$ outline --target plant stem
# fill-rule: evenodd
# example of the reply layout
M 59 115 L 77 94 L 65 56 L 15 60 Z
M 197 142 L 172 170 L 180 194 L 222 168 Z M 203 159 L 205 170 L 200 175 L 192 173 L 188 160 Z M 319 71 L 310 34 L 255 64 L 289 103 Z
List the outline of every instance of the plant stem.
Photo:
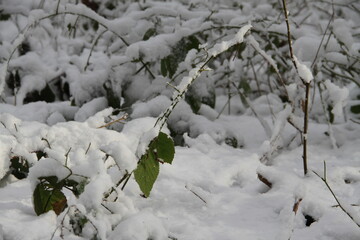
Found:
M 303 161 L 304 175 L 306 175 L 308 171 L 307 162 L 307 147 L 308 129 L 308 108 L 309 104 L 310 86 L 310 82 L 306 82 L 308 83 L 305 83 L 306 92 L 305 97 L 304 116 L 304 120 L 303 139 Z
M 307 148 L 308 126 L 308 119 L 309 105 L 310 85 L 311 81 L 307 81 L 300 76 L 298 68 L 293 51 L 291 37 L 290 25 L 289 23 L 287 6 L 286 4 L 286 0 L 282 0 L 283 5 L 283 9 L 285 17 L 285 20 L 287 28 L 288 41 L 290 57 L 293 64 L 302 82 L 305 86 L 305 100 L 303 108 L 304 114 L 304 126 L 302 138 L 303 138 L 303 161 L 304 175 L 306 175 L 308 171 L 307 162 Z

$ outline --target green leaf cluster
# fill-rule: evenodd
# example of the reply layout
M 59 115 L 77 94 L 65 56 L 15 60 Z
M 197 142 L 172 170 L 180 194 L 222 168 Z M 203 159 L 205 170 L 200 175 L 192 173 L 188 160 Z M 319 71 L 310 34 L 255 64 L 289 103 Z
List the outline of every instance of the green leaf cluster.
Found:
M 201 104 L 205 104 L 211 107 L 211 108 L 215 108 L 216 99 L 215 88 L 214 86 L 210 86 L 212 87 L 208 87 L 208 90 L 205 95 L 201 95 L 196 91 L 196 87 L 190 87 L 189 91 L 187 92 L 185 96 L 185 100 L 190 106 L 193 112 L 196 113 L 200 110 Z
M 166 134 L 161 131 L 158 136 L 151 141 L 145 154 L 141 156 L 140 160 L 136 169 L 134 172 L 135 179 L 139 186 L 145 197 L 148 197 L 159 174 L 160 163 L 166 163 L 171 164 L 173 160 L 175 152 L 174 143 L 172 139 Z
M 184 60 L 188 52 L 192 49 L 199 49 L 200 42 L 195 36 L 191 35 L 192 36 L 185 37 L 180 40 L 172 50 L 172 54 L 169 55 L 161 60 L 161 73 L 164 77 L 169 76 L 167 77 L 172 78 L 176 72 L 177 69 L 180 62 L 184 61 Z
M 63 187 L 73 192 L 75 196 L 79 196 L 84 190 L 85 186 L 87 183 L 87 179 L 83 181 L 78 182 L 69 178 L 70 176 L 66 178 L 59 181 L 58 177 L 54 176 L 49 176 L 45 177 L 39 177 L 40 182 L 37 185 L 33 193 L 33 201 L 34 209 L 37 215 L 40 215 L 49 211 L 52 210 L 58 215 L 67 207 L 67 199 L 63 192 Z
M 65 209 L 67 204 L 67 200 L 64 194 L 61 190 L 64 185 L 64 181 L 58 181 L 58 178 L 55 176 L 51 176 L 47 177 L 43 177 L 39 178 L 40 182 L 36 187 L 33 193 L 34 209 L 37 215 L 40 215 L 51 210 L 53 210 L 58 215 Z
M 11 174 L 15 176 L 18 179 L 22 179 L 26 178 L 29 172 L 29 168 L 30 168 L 28 161 L 23 157 L 19 156 L 14 156 L 10 161 L 10 168 Z

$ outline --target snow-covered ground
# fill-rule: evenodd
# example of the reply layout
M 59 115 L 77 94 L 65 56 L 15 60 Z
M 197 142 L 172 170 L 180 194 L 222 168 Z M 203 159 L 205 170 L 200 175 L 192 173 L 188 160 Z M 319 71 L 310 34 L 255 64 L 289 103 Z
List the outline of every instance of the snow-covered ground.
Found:
M 164 239 L 168 238 L 185 239 L 287 239 L 360 239 L 360 230 L 339 207 L 324 183 L 312 171 L 323 176 L 323 162 L 326 161 L 328 182 L 341 202 L 350 209 L 353 216 L 359 218 L 360 188 L 360 128 L 354 123 L 338 126 L 338 134 L 342 141 L 340 149 L 331 149 L 331 142 L 324 133 L 326 125 L 310 124 L 309 168 L 311 172 L 304 178 L 301 158 L 302 146 L 293 147 L 274 158 L 270 167 L 259 162 L 261 155 L 261 146 L 266 139 L 265 133 L 255 117 L 245 116 L 222 116 L 218 122 L 229 124 L 244 138 L 245 149 L 237 149 L 224 144 L 218 144 L 207 134 L 200 135 L 195 139 L 185 136 L 186 147 L 176 147 L 176 155 L 172 165 L 162 165 L 160 173 L 149 198 L 141 197 L 139 188 L 134 180 L 130 180 L 114 209 L 116 214 L 110 216 L 105 208 L 96 209 L 97 218 L 94 222 L 100 232 L 108 228 L 107 224 L 120 222 L 116 228 L 106 235 L 107 239 Z M 128 141 L 130 150 L 137 133 L 138 125 L 154 124 L 152 119 L 140 119 L 129 127 L 125 126 L 127 138 L 122 134 L 111 130 L 97 129 L 103 118 L 101 113 L 84 123 L 69 122 L 56 124 L 50 127 L 36 122 L 22 122 L 3 113 L 0 120 L 17 123 L 17 132 L 12 126 L 2 127 L 1 153 L 21 151 L 20 146 L 26 149 L 35 149 L 45 135 L 53 148 L 46 150 L 60 158 L 64 157 L 68 147 L 73 146 L 69 158 L 69 166 L 80 162 L 90 140 L 91 144 L 88 160 L 93 162 L 82 166 L 84 173 L 93 171 L 99 167 L 96 174 L 99 178 L 93 188 L 85 191 L 89 199 L 84 198 L 77 200 L 68 192 L 69 201 L 79 206 L 97 204 L 96 191 L 109 183 L 95 159 L 99 153 L 90 150 L 107 146 L 112 147 L 117 141 Z M 0 217 L 1 235 L 3 239 L 50 239 L 55 232 L 54 239 L 58 239 L 61 231 L 66 235 L 65 239 L 81 239 L 74 236 L 68 236 L 63 214 L 57 216 L 51 211 L 39 216 L 34 213 L 32 202 L 32 185 L 29 179 L 17 180 L 10 176 L 7 183 L 3 182 L 0 191 Z M 258 179 L 258 173 L 273 183 L 271 189 Z M 296 215 L 294 216 L 293 205 L 302 198 Z M 309 226 L 305 225 L 310 217 L 315 221 Z M 14 144 L 14 138 L 19 139 L 19 144 Z M 30 180 L 35 171 L 30 170 Z M 60 175 L 59 170 L 54 170 Z
M 58 240 L 62 239 L 85 240 L 320 240 L 360 240 L 360 3 L 350 0 L 318 1 L 236 0 L 127 1 L 107 0 L 1 0 L 0 5 L 0 240 Z M 308 132 L 304 128 L 305 86 L 310 86 Z M 307 174 L 304 174 L 302 142 L 307 139 Z M 288 2 L 290 37 L 283 13 L 283 2 Z M 293 58 L 290 57 L 288 37 L 292 38 Z M 175 156 L 173 160 L 173 141 L 175 145 Z

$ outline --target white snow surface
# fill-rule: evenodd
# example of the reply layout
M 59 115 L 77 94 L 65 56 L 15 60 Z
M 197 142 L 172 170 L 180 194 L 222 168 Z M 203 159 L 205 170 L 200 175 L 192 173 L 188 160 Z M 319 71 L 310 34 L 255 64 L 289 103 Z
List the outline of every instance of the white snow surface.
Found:
M 286 121 L 290 118 L 298 128 L 303 128 L 303 86 L 292 79 L 293 75 L 286 72 L 292 62 L 281 54 L 287 52 L 286 27 L 281 15 L 268 0 L 156 1 L 89 1 L 100 3 L 100 14 L 78 1 L 40 0 L 2 0 L 0 4 L 1 19 L 11 14 L 9 20 L 0 21 L 0 240 L 86 240 L 90 239 L 113 240 L 270 240 L 360 240 L 360 139 L 359 116 L 349 111 L 348 103 L 359 104 L 357 83 L 359 75 L 359 15 L 354 1 L 354 9 L 337 12 L 352 19 L 334 19 L 325 34 L 330 15 L 315 4 L 328 4 L 321 1 L 309 1 L 306 5 L 318 7 L 306 17 L 301 10 L 296 17 L 290 13 L 297 73 L 304 82 L 322 82 L 324 103 L 335 117 L 330 133 L 322 111 L 318 91 L 314 94 L 308 132 L 308 174 L 304 177 L 302 135 Z M 161 131 L 172 136 L 177 144 L 173 164 L 160 164 L 160 172 L 148 198 L 144 198 L 133 174 L 150 143 Z M 70 189 L 62 188 L 68 206 L 58 216 L 52 211 L 36 216 L 32 193 L 43 177 L 56 176 L 59 182 L 70 179 L 84 188 L 78 197 Z M 195 114 L 185 95 L 191 85 L 210 102 L 214 96 L 215 107 L 202 102 Z M 179 61 L 176 71 L 172 77 L 162 73 L 161 59 L 176 53 Z M 16 169 L 11 163 L 18 158 L 28 160 L 29 172 L 26 178 L 18 179 L 12 174 Z M 44 99 L 25 104 L 29 93 L 40 95 L 45 86 L 49 86 L 56 100 L 48 104 Z M 182 39 L 185 44 L 188 36 L 196 36 L 202 50 L 193 48 L 183 55 L 184 49 L 174 49 Z M 342 210 L 321 178 L 325 176 L 331 189 L 352 219 Z M 21 86 L 11 86 L 9 80 L 18 70 Z M 29 44 L 30 52 L 13 51 L 22 43 Z M 289 1 L 290 12 L 302 6 L 300 1 Z M 286 103 L 280 96 L 285 87 L 291 103 Z M 248 103 L 238 96 L 235 89 L 248 94 Z M 327 78 L 342 75 L 353 85 L 348 86 L 346 81 Z M 60 16 L 39 19 L 54 13 L 58 3 Z M 145 40 L 144 33 L 153 28 L 156 34 Z M 215 87 L 209 96 L 205 96 L 213 82 Z M 215 58 L 209 64 L 213 71 L 203 64 L 211 58 Z M 340 0 L 334 0 L 335 6 L 346 5 Z M 322 71 L 326 66 L 329 73 L 325 79 Z M 118 122 L 126 110 L 129 117 Z M 243 89 L 232 88 L 231 80 Z M 210 84 L 193 84 L 196 79 Z M 316 55 L 316 67 L 309 67 Z M 158 122 L 158 116 L 172 112 Z M 279 76 L 284 79 L 286 86 L 280 85 Z M 117 2 L 111 11 L 109 2 Z M 272 42 L 264 42 L 268 34 Z M 99 23 L 97 28 L 89 18 Z M 165 83 L 177 86 L 175 90 Z M 343 72 L 348 67 L 354 71 Z M 234 52 L 227 51 L 235 46 Z
M 216 143 L 211 136 L 205 133 L 195 138 L 185 137 L 186 147 L 176 147 L 176 154 L 173 165 L 162 165 L 158 181 L 154 185 L 150 198 L 146 199 L 140 197 L 140 191 L 132 178 L 124 194 L 119 194 L 119 200 L 110 205 L 117 213 L 113 221 L 101 204 L 103 195 L 112 185 L 117 176 L 109 173 L 103 162 L 104 153 L 96 149 L 101 149 L 113 157 L 120 168 L 130 170 L 135 168 L 137 147 L 141 135 L 154 125 L 154 118 L 139 118 L 126 124 L 122 133 L 109 130 L 90 127 L 86 123 L 68 122 L 48 126 L 34 122 L 21 121 L 9 115 L 2 114 L 1 118 L 7 128 L 0 126 L 2 133 L 17 133 L 11 126 L 11 122 L 17 122 L 18 128 L 16 139 L 23 139 L 18 143 L 11 134 L 6 138 L 0 138 L 2 148 L 4 148 L 2 162 L 9 156 L 5 149 L 11 137 L 13 146 L 19 144 L 30 152 L 45 144 L 40 138 L 45 136 L 52 148 L 46 150 L 49 156 L 40 160 L 30 171 L 30 178 L 19 180 L 13 180 L 0 189 L 0 223 L 3 239 L 49 239 L 55 230 L 62 218 L 51 212 L 37 217 L 32 207 L 32 190 L 38 176 L 55 175 L 61 180 L 70 172 L 63 166 L 66 152 L 71 148 L 67 163 L 74 173 L 92 177 L 90 183 L 85 187 L 85 191 L 77 201 L 69 192 L 69 199 L 90 216 L 96 213 L 97 219 L 103 219 L 102 225 L 94 218 L 94 223 L 107 239 L 165 239 L 169 236 L 180 239 L 286 239 L 290 236 L 294 239 L 333 239 L 358 239 L 360 235 L 358 227 L 337 207 L 332 206 L 337 204 L 324 184 L 316 175 L 310 172 L 308 176 L 303 177 L 301 159 L 301 147 L 296 147 L 275 158 L 272 166 L 265 166 L 259 160 L 260 155 L 258 148 L 266 139 L 264 131 L 255 117 L 242 117 L 222 116 L 218 121 L 229 124 L 232 118 L 239 124 L 233 130 L 242 135 L 246 142 L 246 149 L 236 149 L 226 145 Z M 360 167 L 358 160 L 360 153 L 358 148 L 360 132 L 357 128 L 339 150 L 330 150 L 330 141 L 320 132 L 326 130 L 326 125 L 310 124 L 309 169 L 323 175 L 323 159 L 328 163 L 327 178 L 338 198 L 352 204 L 359 204 Z M 274 128 L 279 128 L 289 112 L 287 107 L 276 122 Z M 272 183 L 271 189 L 263 184 L 257 177 L 258 172 Z M 296 216 L 292 211 L 292 207 L 299 198 L 303 198 Z M 309 227 L 305 226 L 307 214 L 317 220 Z M 154 136 L 152 130 L 145 136 L 143 147 Z M 358 209 L 347 205 L 349 212 L 356 215 L 360 213 Z M 342 126 L 342 131 L 350 131 L 352 124 Z M 98 114 L 98 122 L 105 118 Z M 109 230 L 114 223 L 116 227 L 113 231 Z

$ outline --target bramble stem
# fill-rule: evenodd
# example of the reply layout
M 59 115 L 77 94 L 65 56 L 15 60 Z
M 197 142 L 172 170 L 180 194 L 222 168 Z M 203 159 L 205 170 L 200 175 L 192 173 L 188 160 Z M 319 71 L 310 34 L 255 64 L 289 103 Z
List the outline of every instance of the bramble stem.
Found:
M 304 114 L 304 122 L 302 138 L 303 142 L 303 161 L 304 175 L 306 175 L 308 171 L 307 162 L 307 149 L 308 127 L 308 118 L 309 106 L 310 84 L 311 82 L 307 81 L 300 76 L 302 75 L 300 75 L 293 51 L 292 43 L 291 38 L 291 33 L 288 15 L 287 5 L 286 4 L 286 0 L 282 0 L 283 5 L 283 9 L 285 17 L 285 20 L 287 28 L 287 34 L 289 49 L 291 60 L 302 82 L 305 86 L 305 99 L 303 108 Z

